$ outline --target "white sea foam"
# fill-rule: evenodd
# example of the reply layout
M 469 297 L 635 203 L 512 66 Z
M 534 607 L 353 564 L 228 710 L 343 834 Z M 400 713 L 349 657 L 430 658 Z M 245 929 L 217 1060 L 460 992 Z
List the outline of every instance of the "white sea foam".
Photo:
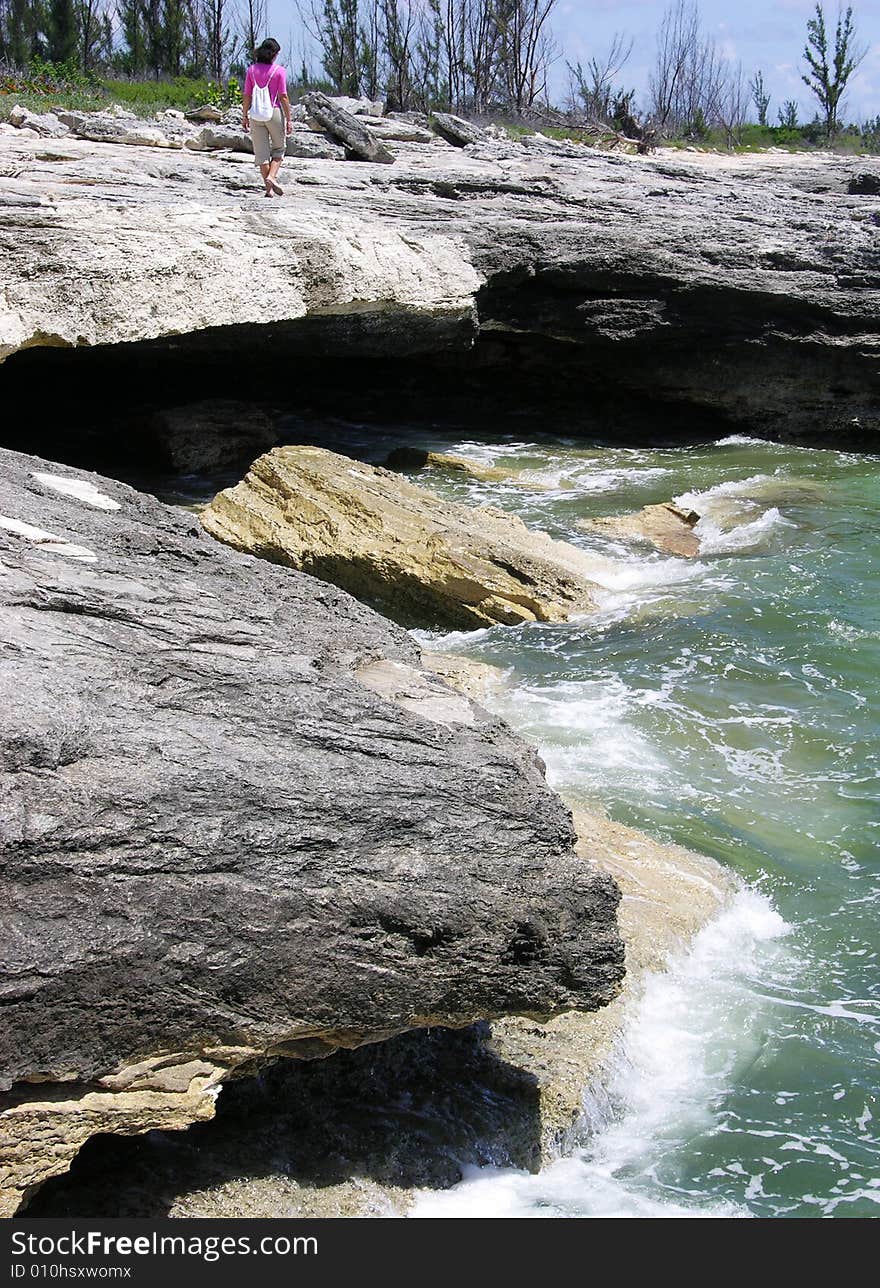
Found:
M 770 507 L 755 519 L 725 530 L 709 517 L 701 518 L 694 529 L 695 534 L 699 537 L 701 554 L 708 555 L 730 554 L 766 546 L 771 538 L 782 530 L 797 526 L 782 515 L 777 507 Z
M 617 677 L 605 674 L 591 680 L 524 685 L 503 690 L 491 699 L 491 706 L 540 747 L 547 769 L 548 782 L 559 791 L 591 797 L 602 793 L 610 771 L 614 773 L 617 785 L 633 784 L 649 791 L 663 784 L 669 769 L 652 745 L 629 721 L 629 711 L 641 701 L 641 696 Z
M 631 485 L 652 482 L 671 473 L 670 469 L 663 467 L 631 467 L 602 465 L 598 462 L 574 462 L 519 471 L 517 477 L 520 482 L 531 483 L 556 490 L 591 494 L 618 490 Z
M 712 1130 L 715 1103 L 759 1051 L 766 1013 L 759 991 L 761 979 L 776 951 L 774 943 L 788 928 L 764 895 L 747 887 L 697 937 L 690 951 L 671 961 L 669 971 L 649 976 L 626 1025 L 623 1051 L 611 1081 L 611 1098 L 620 1108 L 575 1155 L 554 1162 L 537 1175 L 505 1169 L 468 1169 L 461 1184 L 446 1192 L 422 1192 L 411 1214 L 416 1217 L 641 1217 L 748 1216 L 748 1207 L 726 1202 L 706 1203 L 664 1180 L 664 1158 L 698 1131 Z M 760 1195 L 760 1173 L 745 1178 L 744 1198 Z
M 676 497 L 674 503 L 683 509 L 694 510 L 701 516 L 693 531 L 700 541 L 700 553 L 704 556 L 721 555 L 765 548 L 784 530 L 797 527 L 794 523 L 783 515 L 777 505 L 767 504 L 776 494 L 796 491 L 798 485 L 777 475 L 758 474 L 739 480 L 728 480 L 703 491 L 688 491 Z
M 732 497 L 743 498 L 763 490 L 770 484 L 777 480 L 774 475 L 758 474 L 739 480 L 727 480 L 703 490 L 686 491 L 674 498 L 674 504 L 684 510 L 695 510 L 701 514 L 706 514 L 720 499 Z
M 715 447 L 736 446 L 754 446 L 763 448 L 767 448 L 771 446 L 767 441 L 746 435 L 732 434 L 716 441 Z

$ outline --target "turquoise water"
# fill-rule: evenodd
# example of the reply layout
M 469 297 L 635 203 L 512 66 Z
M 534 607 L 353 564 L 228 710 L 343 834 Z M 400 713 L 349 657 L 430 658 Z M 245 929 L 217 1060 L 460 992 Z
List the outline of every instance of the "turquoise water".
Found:
M 880 1213 L 877 1089 L 880 1078 L 880 1012 L 877 984 L 880 615 L 876 553 L 880 529 L 880 461 L 871 457 L 770 444 L 735 437 L 700 447 L 657 449 L 595 447 L 562 439 L 466 441 L 445 436 L 424 444 L 512 471 L 511 482 L 480 483 L 427 470 L 420 479 L 449 497 L 508 508 L 529 523 L 606 557 L 597 615 L 564 624 L 501 628 L 440 638 L 440 646 L 504 668 L 505 680 L 488 702 L 542 751 L 551 783 L 571 801 L 603 808 L 615 819 L 714 856 L 740 874 L 745 887 L 732 906 L 665 975 L 653 978 L 633 1016 L 608 1095 L 586 1103 L 594 1124 L 581 1149 L 534 1177 L 508 1172 L 475 1173 L 449 1194 L 423 1199 L 420 1215 L 681 1215 L 868 1216 Z M 611 541 L 577 527 L 580 518 L 626 512 L 674 496 L 701 513 L 702 554 L 690 561 Z

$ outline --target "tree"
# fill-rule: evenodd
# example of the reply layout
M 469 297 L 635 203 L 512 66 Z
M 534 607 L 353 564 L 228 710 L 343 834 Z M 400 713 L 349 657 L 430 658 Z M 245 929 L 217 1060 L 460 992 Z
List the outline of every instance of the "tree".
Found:
M 232 0 L 204 0 L 203 9 L 203 19 L 206 29 L 206 48 L 209 74 L 218 83 L 222 82 L 235 42 L 229 23 L 235 19 Z M 156 0 L 147 0 L 148 4 Z
M 80 0 L 76 5 L 76 14 L 78 29 L 79 57 L 82 70 L 87 71 L 95 65 L 108 61 L 112 53 L 113 35 L 112 18 L 104 0 Z
M 698 6 L 691 0 L 673 0 L 664 13 L 658 34 L 655 64 L 650 80 L 653 117 L 659 130 L 667 133 L 690 130 L 698 133 L 705 128 L 705 123 L 718 119 L 719 100 L 724 91 L 727 70 L 712 38 L 703 33 Z
M 412 106 L 414 94 L 413 81 L 414 44 L 416 39 L 416 16 L 412 6 L 408 4 L 402 4 L 400 0 L 382 0 L 382 38 L 387 65 L 385 89 L 389 105 L 396 110 L 407 110 Z
M 145 70 L 147 65 L 147 43 L 142 5 L 140 0 L 117 0 L 117 18 L 121 28 L 126 51 L 123 60 L 125 69 L 130 75 L 137 76 Z
M 780 126 L 787 129 L 796 129 L 798 126 L 798 104 L 793 100 L 786 100 L 776 114 Z
M 633 39 L 625 37 L 623 33 L 615 32 L 607 53 L 602 56 L 592 56 L 584 69 L 580 61 L 574 66 L 567 63 L 570 78 L 569 97 L 573 107 L 582 111 L 592 120 L 610 122 L 615 112 L 615 102 L 633 97 L 620 88 L 615 88 L 614 82 L 628 60 L 633 49 Z
M 382 49 L 382 0 L 362 0 L 361 7 L 362 11 L 358 31 L 358 67 L 360 90 L 370 99 L 375 100 L 380 92 Z
M 495 17 L 499 30 L 498 56 L 501 85 L 507 105 L 519 114 L 526 112 L 545 94 L 549 65 L 553 57 L 548 24 L 557 0 L 498 0 L 495 9 Z
M 74 0 L 50 0 L 47 15 L 48 58 L 55 63 L 68 63 L 76 58 L 79 41 L 78 23 Z
M 40 43 L 41 14 L 38 5 L 31 0 L 5 0 L 0 9 L 2 24 L 0 28 L 0 55 L 6 61 L 19 68 L 23 68 L 34 55 L 40 51 Z
M 209 65 L 209 29 L 205 17 L 205 0 L 184 0 L 185 8 L 185 21 L 187 52 L 187 70 L 192 76 L 202 77 L 208 75 Z
M 160 18 L 159 47 L 163 71 L 174 76 L 181 76 L 187 51 L 187 14 L 184 0 L 162 0 Z
M 338 92 L 357 97 L 360 92 L 361 50 L 358 16 L 358 0 L 311 0 L 310 10 L 304 16 L 309 30 L 321 47 L 323 70 Z
M 266 0 L 246 0 L 243 15 L 243 24 L 242 37 L 248 61 L 252 60 L 255 49 L 259 46 L 264 36 L 267 19 Z
M 770 102 L 770 96 L 766 91 L 761 70 L 757 70 L 749 86 L 750 93 L 758 115 L 758 125 L 767 126 L 768 122 L 768 110 Z
M 748 105 L 748 94 L 741 64 L 735 66 L 727 65 L 719 90 L 716 109 L 718 121 L 724 131 L 726 146 L 730 149 L 741 142 L 742 127 L 745 123 Z
M 420 14 L 414 54 L 412 75 L 415 106 L 426 112 L 438 107 L 449 105 L 449 85 L 443 78 L 442 67 L 443 41 L 443 23 L 441 11 L 441 0 L 427 0 L 427 4 Z
M 801 77 L 818 101 L 824 114 L 826 136 L 832 140 L 837 133 L 839 126 L 839 112 L 844 91 L 852 75 L 866 56 L 867 48 L 857 43 L 857 36 L 851 5 L 844 12 L 838 11 L 833 54 L 830 50 L 823 7 L 818 2 L 815 7 L 815 16 L 807 21 L 807 40 L 803 55 L 809 71 Z

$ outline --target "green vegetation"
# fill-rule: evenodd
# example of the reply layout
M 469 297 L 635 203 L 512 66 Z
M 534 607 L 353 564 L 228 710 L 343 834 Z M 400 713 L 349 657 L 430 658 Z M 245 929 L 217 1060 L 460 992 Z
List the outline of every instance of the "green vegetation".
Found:
M 212 80 L 180 76 L 168 81 L 141 81 L 118 79 L 101 80 L 100 84 L 109 99 L 141 115 L 147 115 L 169 107 L 184 110 L 200 104 L 211 103 L 223 109 L 241 104 L 241 90 L 238 81 L 231 78 L 221 85 Z
M 747 123 L 741 127 L 738 141 L 731 150 L 737 153 L 755 152 L 771 148 L 783 148 L 794 151 L 829 150 L 843 154 L 880 153 L 880 117 L 861 126 L 853 124 L 839 130 L 830 142 L 823 122 L 817 118 L 808 124 L 767 126 Z M 668 141 L 669 146 L 681 148 L 696 146 L 706 150 L 727 150 L 724 132 L 719 129 L 705 129 L 699 133 L 686 132 L 678 138 Z
M 697 0 L 670 0 L 657 30 L 656 56 L 647 91 L 637 110 L 635 91 L 618 80 L 633 47 L 632 37 L 616 32 L 608 51 L 567 66 L 570 78 L 567 102 L 554 108 L 547 97 L 546 72 L 551 49 L 547 23 L 557 0 L 459 0 L 448 6 L 440 0 L 306 0 L 302 20 L 319 46 L 320 72 L 316 76 L 305 63 L 289 83 L 292 98 L 309 88 L 384 98 L 391 109 L 452 110 L 479 120 L 495 120 L 515 139 L 539 130 L 551 138 L 599 146 L 618 135 L 679 147 L 747 151 L 772 147 L 880 152 L 880 117 L 861 124 L 841 124 L 843 93 L 864 56 L 851 7 L 838 12 L 836 28 L 827 26 L 821 3 L 807 22 L 803 80 L 821 108 L 811 122 L 799 122 L 799 104 L 791 99 L 776 104 L 760 68 L 748 80 L 741 65 L 734 66 L 703 26 Z M 255 36 L 266 24 L 262 0 L 234 0 L 202 0 L 196 8 L 185 0 L 0 0 L 0 120 L 16 101 L 36 112 L 61 107 L 92 111 L 115 102 L 145 118 L 167 108 L 186 110 L 207 101 L 225 110 L 240 103 L 240 84 Z
M 7 119 L 11 109 L 16 103 L 36 112 L 43 112 L 59 107 L 75 110 L 96 111 L 115 103 L 142 117 L 150 117 L 167 108 L 186 110 L 209 102 L 222 109 L 240 105 L 242 88 L 234 77 L 222 83 L 207 79 L 181 76 L 162 80 L 138 80 L 119 78 L 103 78 L 91 73 L 83 73 L 74 62 L 54 63 L 36 57 L 21 74 L 0 74 L 0 119 Z
M 828 139 L 834 139 L 840 128 L 838 113 L 843 93 L 852 75 L 866 56 L 867 46 L 857 46 L 852 7 L 848 7 L 844 13 L 838 13 L 833 52 L 830 48 L 824 13 L 818 2 L 815 7 L 815 16 L 807 22 L 807 42 L 803 55 L 808 71 L 801 79 L 818 101 L 824 115 L 825 132 Z

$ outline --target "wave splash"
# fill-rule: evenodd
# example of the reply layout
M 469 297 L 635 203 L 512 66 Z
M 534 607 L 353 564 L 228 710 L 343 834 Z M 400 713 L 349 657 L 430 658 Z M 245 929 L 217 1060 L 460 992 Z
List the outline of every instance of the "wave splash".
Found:
M 468 1168 L 461 1183 L 447 1192 L 421 1192 L 410 1215 L 419 1218 L 474 1217 L 749 1217 L 747 1201 L 706 1200 L 704 1188 L 677 1172 L 676 1156 L 696 1135 L 714 1129 L 713 1106 L 760 1049 L 766 1018 L 765 977 L 773 973 L 778 941 L 789 929 L 767 898 L 753 887 L 745 887 L 697 936 L 690 950 L 671 962 L 667 972 L 650 975 L 633 1005 L 616 1065 L 608 1076 L 607 1094 L 585 1093 L 585 1116 L 592 1136 L 573 1156 L 559 1159 L 537 1174 L 499 1168 Z

